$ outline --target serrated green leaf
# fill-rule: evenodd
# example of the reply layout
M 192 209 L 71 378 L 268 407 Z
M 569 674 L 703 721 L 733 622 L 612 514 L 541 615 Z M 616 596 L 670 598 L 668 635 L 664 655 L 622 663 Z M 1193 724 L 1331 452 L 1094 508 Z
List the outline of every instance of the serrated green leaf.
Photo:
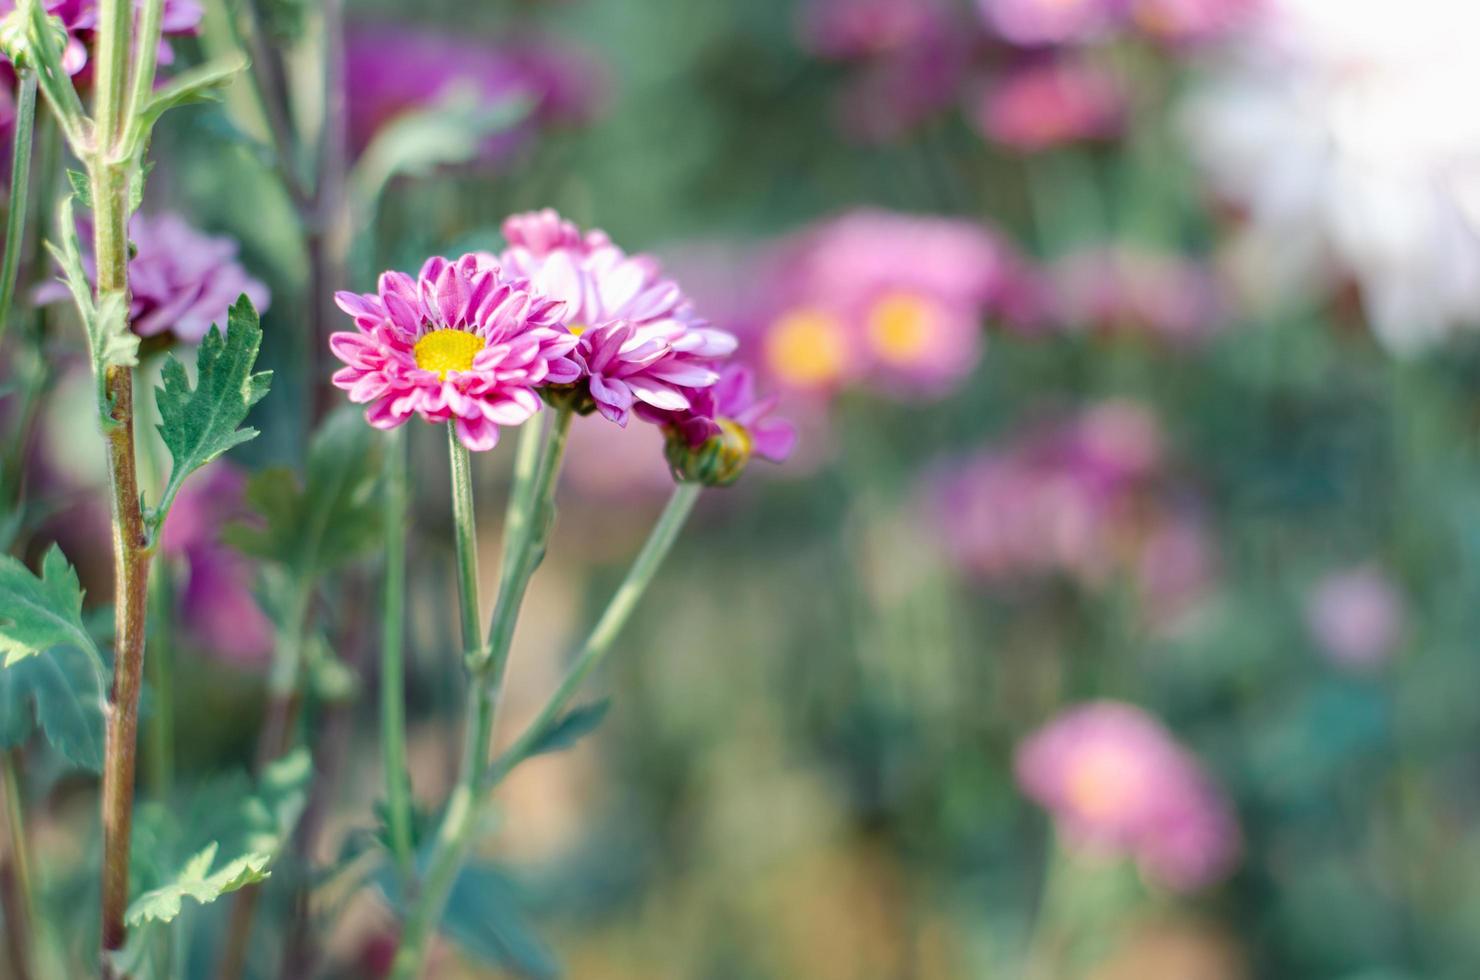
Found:
M 310 576 L 342 564 L 380 546 L 383 511 L 379 501 L 381 440 L 353 407 L 343 408 L 331 415 L 311 442 L 305 480 L 301 484 L 289 468 L 275 467 L 258 472 L 248 483 L 245 501 L 262 520 L 250 525 L 232 525 L 225 530 L 223 539 L 247 555 L 284 566 L 300 576 Z
M 599 726 L 610 708 L 610 697 L 574 707 L 555 720 L 540 739 L 531 746 L 525 757 L 566 749 Z
M 14 748 L 27 742 L 38 724 L 52 746 L 74 765 L 96 772 L 101 770 L 103 756 L 105 677 L 88 654 L 72 646 L 58 646 L 0 670 L 0 748 Z
M 138 363 L 139 338 L 129 328 L 125 298 L 122 292 L 109 294 L 96 304 L 82 262 L 71 197 L 63 198 L 58 208 L 58 243 L 47 242 L 47 248 L 64 272 L 62 280 L 68 287 L 87 333 L 94 375 L 100 378 L 109 366 L 132 366 Z
M 264 853 L 249 853 L 228 862 L 214 872 L 210 870 L 215 862 L 218 844 L 212 843 L 188 860 L 172 882 L 138 896 L 129 906 L 125 918 L 129 926 L 136 927 L 148 922 L 170 922 L 180 914 L 183 899 L 189 898 L 200 904 L 209 904 L 223 895 L 270 877 L 269 865 L 272 857 Z
M 171 355 L 162 369 L 162 385 L 155 391 L 160 420 L 158 429 L 174 460 L 160 506 L 150 516 L 152 525 L 158 527 L 187 476 L 228 450 L 257 436 L 257 429 L 241 427 L 253 405 L 266 395 L 272 372 L 253 372 L 262 337 L 258 316 L 244 293 L 230 310 L 225 337 L 214 324 L 197 351 L 197 381 L 193 388 L 183 365 Z
M 83 591 L 77 576 L 58 546 L 53 545 L 43 558 L 41 577 L 37 576 L 18 560 L 9 556 L 0 556 L 0 653 L 4 653 L 4 667 L 8 668 L 22 658 L 39 654 L 53 646 L 73 644 L 96 657 L 98 652 L 82 621 Z

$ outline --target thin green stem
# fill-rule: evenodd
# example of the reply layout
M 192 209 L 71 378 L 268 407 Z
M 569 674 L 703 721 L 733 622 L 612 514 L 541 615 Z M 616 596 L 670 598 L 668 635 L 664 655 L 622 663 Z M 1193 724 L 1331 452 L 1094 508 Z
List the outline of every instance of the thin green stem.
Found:
M 388 823 L 393 855 L 404 881 L 409 882 L 414 870 L 410 779 L 406 752 L 404 652 L 405 639 L 406 545 L 408 519 L 407 450 L 404 429 L 390 432 L 384 460 L 386 554 L 381 671 L 381 734 Z
M 10 750 L 0 750 L 0 793 L 4 798 L 3 818 L 5 826 L 5 851 L 0 851 L 0 903 L 3 907 L 6 943 L 10 969 L 17 980 L 29 980 L 36 975 L 33 945 L 35 917 L 29 865 L 29 854 L 19 780 L 13 754 Z
M 16 105 L 16 124 L 14 136 L 10 194 L 5 236 L 3 262 L 0 266 L 0 340 L 9 327 L 27 214 L 37 91 L 37 77 L 33 70 L 23 67 L 18 70 Z
M 153 94 L 158 49 L 161 35 L 163 0 L 146 0 L 141 10 L 136 33 L 133 77 L 123 124 L 126 131 L 138 116 Z
M 94 116 L 96 127 L 97 149 L 104 159 L 111 159 L 110 152 L 115 149 L 127 123 L 127 91 L 129 76 L 129 46 L 132 35 L 133 5 L 131 0 L 98 0 L 97 68 L 94 83 Z M 147 84 L 152 86 L 152 72 Z
M 166 800 L 173 785 L 174 765 L 173 639 L 171 635 L 173 589 L 167 564 L 157 569 L 151 587 L 152 601 L 149 657 L 146 666 L 151 687 L 152 707 L 148 725 L 149 751 L 147 772 L 151 791 L 156 800 Z
M 458 439 L 453 422 L 447 425 L 459 598 L 461 633 L 465 657 L 479 659 L 479 597 L 476 548 L 477 537 L 474 508 L 470 454 Z
M 528 755 L 531 749 L 541 741 L 566 708 L 586 678 L 606 657 L 615 639 L 627 622 L 690 515 L 702 489 L 699 483 L 681 483 L 675 489 L 667 505 L 626 575 L 554 693 L 535 719 L 493 765 L 488 782 L 494 786 Z
M 500 582 L 507 580 L 513 560 L 518 550 L 517 544 L 526 534 L 529 518 L 529 500 L 540 461 L 543 442 L 543 420 L 538 418 L 521 427 L 515 459 L 504 525 L 501 560 Z

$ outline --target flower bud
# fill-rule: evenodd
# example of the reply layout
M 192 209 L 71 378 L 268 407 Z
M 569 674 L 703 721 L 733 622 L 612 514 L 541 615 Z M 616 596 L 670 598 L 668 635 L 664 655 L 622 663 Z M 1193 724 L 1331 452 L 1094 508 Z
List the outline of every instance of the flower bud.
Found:
M 715 419 L 716 432 L 698 446 L 691 445 L 683 433 L 676 428 L 668 428 L 665 454 L 676 480 L 698 482 L 706 486 L 727 486 L 735 482 L 743 472 L 753 453 L 753 439 L 744 427 L 727 418 Z
M 539 389 L 540 396 L 553 408 L 568 408 L 577 415 L 584 417 L 593 413 L 598 406 L 590 392 L 588 384 L 583 381 L 573 383 L 563 384 L 547 384 Z
M 33 54 L 29 11 L 21 4 L 0 20 L 0 52 L 16 66 L 36 66 Z M 65 50 L 70 38 L 62 21 L 54 16 L 47 16 L 46 21 L 54 36 L 56 50 Z

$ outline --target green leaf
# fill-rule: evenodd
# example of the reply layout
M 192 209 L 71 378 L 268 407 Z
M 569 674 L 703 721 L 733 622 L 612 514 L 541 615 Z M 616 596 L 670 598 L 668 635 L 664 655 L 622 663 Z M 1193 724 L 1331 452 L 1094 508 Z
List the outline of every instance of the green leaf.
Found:
M 560 969 L 551 952 L 534 933 L 525 920 L 516 886 L 502 871 L 489 864 L 469 864 L 462 869 L 455 882 L 441 921 L 441 930 L 461 946 L 466 952 L 484 962 L 505 968 L 527 977 L 542 978 L 558 976 Z
M 83 204 L 89 210 L 93 208 L 90 183 L 87 175 L 80 171 L 68 169 L 66 173 L 69 183 L 73 190 L 75 198 Z
M 148 922 L 170 922 L 180 914 L 183 899 L 189 898 L 200 904 L 209 904 L 223 895 L 268 878 L 271 855 L 255 852 L 244 855 L 228 862 L 213 872 L 218 845 L 213 842 L 186 862 L 174 880 L 163 886 L 141 894 L 129 905 L 125 918 L 128 926 L 137 927 Z
M 58 546 L 54 545 L 43 558 L 41 577 L 37 576 L 18 560 L 9 556 L 0 556 L 0 653 L 4 653 L 4 667 L 8 668 L 20 659 L 39 654 L 53 646 L 73 644 L 96 657 L 99 653 L 82 621 L 83 592 L 75 570 L 69 564 Z
M 379 499 L 382 441 L 353 407 L 348 406 L 331 415 L 310 444 L 305 480 L 301 483 L 289 468 L 275 467 L 258 472 L 248 483 L 245 500 L 262 520 L 251 525 L 231 525 L 225 531 L 223 539 L 247 555 L 284 566 L 300 576 L 309 576 L 333 568 L 379 547 L 383 540 L 380 530 L 383 512 Z
M 180 106 L 220 100 L 222 89 L 238 74 L 246 69 L 250 63 L 243 56 L 235 56 L 216 60 L 180 73 L 158 89 L 150 100 L 143 106 L 130 131 L 131 139 L 128 145 L 135 148 L 142 147 L 147 141 L 154 125 L 165 112 Z
M 47 242 L 47 248 L 63 270 L 63 281 L 69 288 L 87 333 L 94 375 L 101 378 L 106 368 L 114 365 L 131 366 L 138 364 L 139 337 L 129 329 L 125 298 L 122 292 L 108 294 L 98 303 L 94 303 L 91 285 L 84 271 L 71 196 L 67 196 L 58 207 L 58 243 Z
M 187 476 L 233 447 L 256 437 L 257 429 L 241 427 L 253 405 L 267 393 L 272 372 L 253 372 L 262 336 L 257 314 L 244 294 L 230 310 L 225 338 L 215 325 L 205 337 L 197 353 L 197 380 L 193 389 L 183 364 L 171 355 L 162 369 L 162 386 L 155 390 L 160 422 L 158 429 L 174 461 L 160 506 L 149 517 L 157 529 Z
M 603 699 L 574 707 L 556 719 L 543 735 L 530 747 L 525 757 L 566 749 L 599 726 L 610 708 L 610 698 Z
M 69 761 L 92 772 L 102 771 L 104 737 L 105 676 L 88 654 L 70 645 L 58 646 L 0 670 L 0 748 L 18 748 L 30 739 L 38 723 L 51 745 Z

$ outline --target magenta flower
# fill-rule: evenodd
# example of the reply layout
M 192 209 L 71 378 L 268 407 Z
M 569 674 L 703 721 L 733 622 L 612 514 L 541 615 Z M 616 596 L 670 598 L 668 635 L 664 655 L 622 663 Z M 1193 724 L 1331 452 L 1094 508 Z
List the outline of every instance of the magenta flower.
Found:
M 262 666 L 271 652 L 275 636 L 273 625 L 257 602 L 252 590 L 254 571 L 250 562 L 221 543 L 220 532 L 225 523 L 249 514 L 244 498 L 245 478 L 239 469 L 224 460 L 217 460 L 186 482 L 171 508 L 160 537 L 161 552 L 179 561 L 184 573 L 178 585 L 178 618 L 189 640 L 202 649 L 240 666 Z
M 1131 0 L 1131 16 L 1137 28 L 1147 35 L 1170 44 L 1194 44 L 1216 40 L 1227 36 L 1248 22 L 1265 0 Z
M 346 364 L 332 379 L 357 404 L 367 404 L 366 419 L 378 429 L 396 428 L 416 413 L 433 423 L 453 421 L 461 444 L 476 452 L 495 447 L 501 426 L 522 424 L 539 410 L 538 387 L 573 383 L 581 371 L 569 356 L 578 339 L 560 327 L 563 305 L 529 290 L 526 283 L 506 280 L 494 255 L 476 252 L 452 261 L 437 256 L 427 260 L 416 279 L 399 271 L 382 274 L 377 294 L 336 293 L 336 304 L 355 319 L 356 331 L 332 334 L 330 349 Z
M 1160 722 L 1132 705 L 1105 701 L 1075 706 L 1025 739 L 1015 752 L 1015 774 L 1024 793 L 1051 812 L 1067 847 L 1083 853 L 1132 857 L 1147 876 L 1176 891 L 1192 891 L 1213 883 L 1232 870 L 1241 849 L 1239 830 L 1229 802 L 1192 755 L 1180 746 Z
M 1375 668 L 1390 658 L 1401 642 L 1404 629 L 1405 605 L 1400 593 L 1380 568 L 1373 564 L 1331 573 L 1319 582 L 1306 600 L 1305 615 L 1307 627 L 1322 653 L 1333 663 L 1342 667 L 1360 670 Z
M 459 92 L 471 92 L 483 104 L 494 105 L 507 101 L 530 100 L 534 107 L 530 119 L 508 131 L 487 138 L 480 152 L 485 161 L 501 159 L 528 141 L 538 126 L 589 119 L 596 109 L 602 84 L 596 65 L 583 54 L 534 39 L 494 42 L 463 36 L 440 35 L 396 25 L 352 30 L 347 39 L 346 63 L 350 142 L 357 151 L 364 148 L 382 126 L 406 111 L 429 107 Z
M 753 371 L 739 364 L 727 364 L 721 369 L 720 378 L 712 387 L 691 392 L 691 407 L 686 411 L 669 415 L 655 414 L 655 419 L 675 427 L 689 446 L 697 448 L 711 438 L 727 431 L 739 431 L 751 453 L 774 463 L 784 462 L 795 447 L 797 435 L 795 427 L 787 421 L 770 417 L 779 403 L 778 396 L 758 397 Z
M 143 338 L 171 334 L 182 343 L 200 343 L 213 323 L 225 327 L 230 306 L 244 292 L 260 312 L 269 306 L 270 290 L 237 263 L 238 245 L 231 238 L 208 235 L 192 227 L 184 218 L 171 212 L 151 216 L 137 212 L 130 221 L 130 240 L 137 249 L 129 265 L 131 294 L 130 327 Z M 66 286 L 54 281 L 37 290 L 37 302 L 46 303 L 71 298 Z M 89 279 L 95 282 L 95 265 L 90 252 L 82 258 Z
M 1033 152 L 1079 141 L 1109 139 L 1119 134 L 1126 112 L 1126 98 L 1114 76 L 1085 62 L 1050 61 L 1017 69 L 990 88 L 983 98 L 976 116 L 977 127 L 988 139 L 1019 150 Z
M 1104 37 L 1124 22 L 1128 0 L 976 0 L 985 19 L 995 32 L 1010 43 L 1026 46 L 1054 45 L 1087 42 Z
M 782 245 L 776 258 L 778 310 L 763 336 L 767 370 L 782 386 L 801 391 L 826 391 L 860 380 L 910 394 L 942 395 L 975 368 L 983 341 L 982 320 L 1006 295 L 1011 252 L 997 236 L 973 223 L 949 218 L 923 217 L 862 209 L 827 222 Z
M 63 67 L 69 74 L 78 75 L 88 66 L 88 51 L 91 46 L 98 26 L 99 16 L 97 0 L 41 0 L 46 13 L 60 20 L 67 33 L 67 41 L 62 56 Z M 198 31 L 203 15 L 203 7 L 195 0 L 164 0 L 161 24 L 162 37 L 158 51 L 158 64 L 167 66 L 173 62 L 173 52 L 165 38 L 174 35 L 191 35 Z M 0 0 L 0 17 L 10 15 L 16 8 L 15 0 Z M 143 0 L 133 0 L 136 10 L 144 5 Z M 91 79 L 80 79 L 84 83 Z
M 662 411 L 682 411 L 690 408 L 690 391 L 711 386 L 719 377 L 713 362 L 732 353 L 738 343 L 732 334 L 710 327 L 693 313 L 691 304 L 678 285 L 662 275 L 658 261 L 647 255 L 628 256 L 601 231 L 584 233 L 549 209 L 510 217 L 503 227 L 508 246 L 501 258 L 510 275 L 527 279 L 533 289 L 565 304 L 562 322 L 580 341 L 571 357 L 580 367 L 580 379 L 601 415 L 624 426 L 635 404 Z
M 801 34 L 805 46 L 820 57 L 834 59 L 856 59 L 888 54 L 940 36 L 946 29 L 946 19 L 939 3 L 934 0 L 808 0 L 802 12 Z

